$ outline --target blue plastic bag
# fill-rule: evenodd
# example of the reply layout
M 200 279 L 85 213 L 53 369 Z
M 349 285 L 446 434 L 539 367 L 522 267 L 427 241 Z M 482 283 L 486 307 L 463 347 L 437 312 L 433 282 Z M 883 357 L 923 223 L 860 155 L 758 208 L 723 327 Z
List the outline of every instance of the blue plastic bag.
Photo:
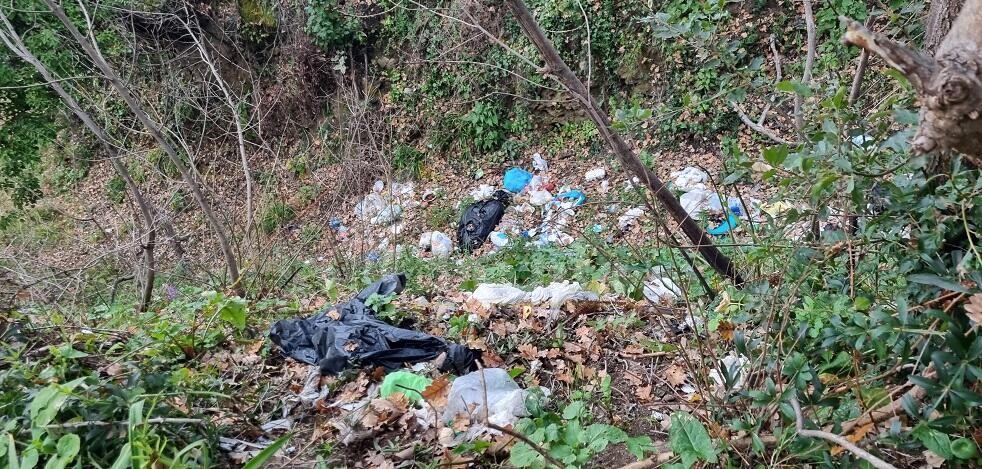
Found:
M 532 178 L 532 174 L 525 170 L 520 168 L 514 167 L 505 172 L 504 179 L 504 188 L 508 191 L 515 194 L 519 193 L 528 185 Z

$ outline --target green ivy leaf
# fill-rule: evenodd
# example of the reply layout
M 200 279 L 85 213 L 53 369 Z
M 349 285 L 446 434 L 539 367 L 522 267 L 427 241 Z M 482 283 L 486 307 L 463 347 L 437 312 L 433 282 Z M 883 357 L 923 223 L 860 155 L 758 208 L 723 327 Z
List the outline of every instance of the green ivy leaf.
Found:
M 637 437 L 628 437 L 625 441 L 626 448 L 636 459 L 641 460 L 645 457 L 646 453 L 652 453 L 656 450 L 650 437 L 646 436 L 639 436 Z
M 808 86 L 798 81 L 791 80 L 787 80 L 778 83 L 775 88 L 779 91 L 794 93 L 804 97 L 808 97 L 812 96 L 812 91 Z
M 951 449 L 954 456 L 960 459 L 971 459 L 975 457 L 977 453 L 977 448 L 974 442 L 966 438 L 958 438 L 951 443 Z
M 920 441 L 927 448 L 935 453 L 939 456 L 945 459 L 952 459 L 954 455 L 948 435 L 940 432 L 922 424 L 917 427 L 911 434 Z
M 245 300 L 238 298 L 231 298 L 224 304 L 219 312 L 219 316 L 221 320 L 231 323 L 237 330 L 243 330 L 246 325 L 246 304 Z
M 527 444 L 523 442 L 519 442 L 512 446 L 509 458 L 509 462 L 516 467 L 532 467 L 537 468 L 544 467 L 544 457 Z
M 778 145 L 763 149 L 763 158 L 772 166 L 780 166 L 786 159 L 789 153 L 787 146 L 783 145 Z
M 916 274 L 908 276 L 908 281 L 916 283 L 931 285 L 951 291 L 963 293 L 971 293 L 971 291 L 963 286 L 950 280 L 942 278 L 933 274 Z
M 675 453 L 681 457 L 684 467 L 691 467 L 698 459 L 711 463 L 717 462 L 717 451 L 705 427 L 695 417 L 683 412 L 674 412 L 671 418 L 672 422 L 669 434 L 670 440 L 670 446 Z

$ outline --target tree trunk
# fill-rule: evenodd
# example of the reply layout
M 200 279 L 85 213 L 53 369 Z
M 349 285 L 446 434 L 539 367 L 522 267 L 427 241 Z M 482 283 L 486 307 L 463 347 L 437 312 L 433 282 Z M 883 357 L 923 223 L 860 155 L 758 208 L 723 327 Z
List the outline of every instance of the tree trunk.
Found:
M 0 33 L 0 38 L 9 49 L 22 59 L 32 65 L 69 108 L 98 139 L 109 156 L 109 160 L 114 169 L 122 179 L 141 212 L 144 226 L 137 224 L 140 235 L 145 270 L 142 280 L 142 290 L 139 311 L 146 311 L 149 307 L 152 297 L 155 275 L 155 265 L 154 250 L 156 239 L 156 225 L 153 215 L 153 211 L 127 169 L 105 131 L 84 111 L 80 105 L 61 85 L 42 62 L 29 51 L 2 10 L 0 10 L 0 20 L 5 28 Z
M 555 75 L 560 83 L 572 93 L 581 103 L 596 125 L 601 135 L 625 167 L 643 181 L 680 226 L 685 234 L 698 249 L 703 258 L 719 273 L 739 285 L 743 283 L 743 279 L 729 258 L 715 247 L 710 238 L 682 207 L 680 203 L 654 172 L 647 168 L 619 134 L 612 129 L 609 118 L 596 103 L 585 86 L 562 59 L 553 45 L 546 36 L 522 0 L 507 0 L 508 4 L 523 30 L 542 55 L 547 65 L 547 72 Z
M 147 129 L 181 174 L 216 237 L 225 258 L 233 290 L 240 296 L 244 295 L 236 258 L 223 228 L 193 175 L 181 159 L 174 147 L 168 140 L 160 126 L 153 121 L 137 99 L 109 65 L 98 50 L 96 45 L 83 35 L 67 16 L 64 10 L 52 0 L 43 1 L 59 19 L 92 62 L 106 77 L 112 86 L 121 96 L 126 104 Z
M 929 52 L 934 53 L 944 38 L 950 30 L 955 19 L 965 3 L 965 0 L 932 0 L 926 21 L 925 28 L 924 49 Z
M 918 94 L 921 102 L 920 124 L 911 146 L 916 153 L 956 150 L 964 154 L 968 163 L 978 168 L 982 162 L 982 121 L 978 118 L 982 112 L 982 28 L 982 0 L 965 0 L 962 9 L 933 55 L 912 49 L 871 31 L 856 21 L 846 18 L 848 29 L 842 41 L 860 47 L 879 56 L 906 76 Z M 936 28 L 943 28 L 943 21 L 936 21 Z

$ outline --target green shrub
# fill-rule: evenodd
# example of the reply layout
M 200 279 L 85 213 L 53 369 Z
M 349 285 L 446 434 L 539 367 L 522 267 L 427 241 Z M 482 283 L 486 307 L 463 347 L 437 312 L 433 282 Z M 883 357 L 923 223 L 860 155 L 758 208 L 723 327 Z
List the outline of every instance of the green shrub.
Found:
M 287 222 L 291 221 L 295 216 L 294 210 L 288 205 L 281 201 L 275 201 L 269 205 L 261 218 L 259 225 L 262 232 L 266 234 L 271 234 Z
M 107 198 L 116 204 L 120 204 L 125 200 L 127 187 L 123 178 L 119 176 L 115 176 L 107 182 L 106 193 Z
M 317 46 L 325 50 L 331 50 L 361 43 L 366 39 L 360 20 L 350 10 L 343 15 L 336 0 L 311 0 L 306 9 L 307 17 L 307 32 Z

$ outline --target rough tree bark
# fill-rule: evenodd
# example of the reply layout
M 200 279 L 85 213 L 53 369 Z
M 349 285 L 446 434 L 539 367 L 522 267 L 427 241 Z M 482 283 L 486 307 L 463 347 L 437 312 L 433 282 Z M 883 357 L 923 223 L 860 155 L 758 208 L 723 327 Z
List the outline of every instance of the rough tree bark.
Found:
M 218 242 L 225 259 L 233 290 L 240 296 L 244 294 L 237 261 L 223 227 L 216 216 L 194 176 L 181 159 L 175 148 L 167 138 L 160 126 L 152 120 L 139 101 L 122 81 L 98 50 L 96 45 L 82 34 L 67 16 L 63 8 L 52 0 L 43 1 L 65 27 L 71 36 L 119 94 L 130 109 L 146 128 L 157 143 L 162 148 L 181 175 L 206 219 Z
M 965 3 L 965 0 L 932 0 L 926 21 L 925 27 L 924 50 L 934 53 L 951 28 L 955 19 Z
M 918 94 L 921 102 L 920 124 L 912 143 L 913 150 L 918 153 L 937 151 L 956 150 L 964 154 L 968 162 L 977 167 L 982 163 L 982 120 L 978 119 L 982 111 L 982 21 L 982 0 L 966 0 L 960 13 L 939 45 L 933 57 L 927 53 L 915 50 L 869 30 L 861 24 L 849 18 L 843 18 L 849 26 L 842 42 L 858 46 L 879 56 L 906 76 Z
M 547 72 L 555 75 L 560 83 L 571 92 L 582 105 L 597 127 L 601 135 L 625 167 L 645 183 L 691 241 L 698 249 L 703 258 L 719 273 L 739 285 L 743 283 L 743 279 L 729 258 L 716 247 L 709 236 L 688 214 L 682 207 L 679 201 L 664 184 L 657 175 L 644 164 L 618 133 L 613 130 L 609 118 L 591 97 L 589 91 L 563 60 L 550 40 L 546 36 L 522 0 L 506 0 L 524 32 L 542 55 L 547 65 Z
M 0 22 L 4 28 L 0 30 L 0 39 L 8 49 L 23 60 L 31 64 L 68 107 L 98 139 L 109 156 L 109 160 L 116 173 L 121 177 L 140 210 L 144 226 L 137 224 L 141 240 L 140 244 L 144 259 L 144 271 L 140 281 L 142 285 L 139 311 L 146 311 L 149 307 L 152 297 L 155 275 L 155 261 L 154 252 L 157 224 L 153 216 L 153 210 L 132 178 L 125 164 L 121 163 L 121 158 L 103 128 L 99 126 L 72 96 L 61 86 L 60 82 L 48 69 L 25 45 L 4 12 L 0 9 Z

